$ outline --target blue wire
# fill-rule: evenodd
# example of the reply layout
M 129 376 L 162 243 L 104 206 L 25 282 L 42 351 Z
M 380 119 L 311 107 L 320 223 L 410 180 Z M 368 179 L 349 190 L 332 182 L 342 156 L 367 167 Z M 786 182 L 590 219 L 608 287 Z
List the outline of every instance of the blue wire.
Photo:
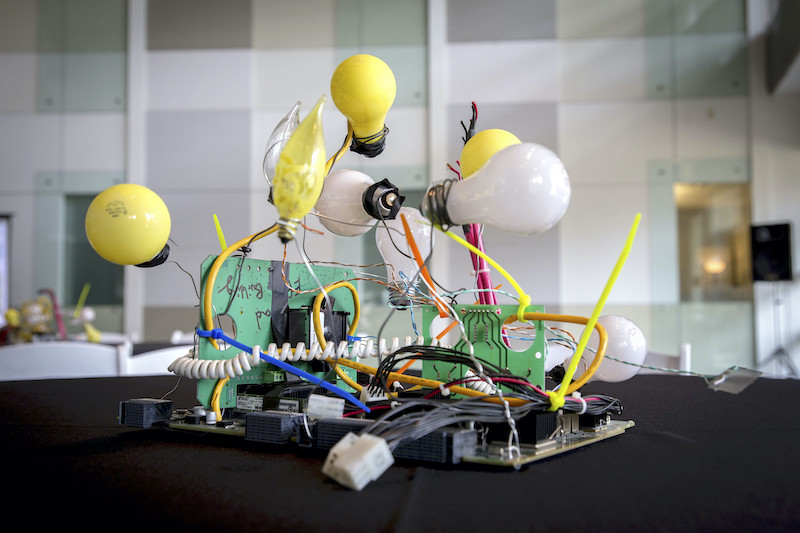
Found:
M 351 394 L 319 377 L 315 376 L 297 368 L 292 365 L 278 359 L 272 357 L 262 352 L 260 355 L 261 359 L 288 372 L 296 375 L 329 391 L 351 402 L 358 407 L 366 412 L 370 412 L 370 409 Z M 217 328 L 210 330 L 205 330 L 197 329 L 197 334 L 201 337 L 210 337 L 216 339 L 220 339 L 240 349 L 252 354 L 252 348 L 233 339 L 224 334 L 222 329 Z
M 418 292 L 416 288 L 409 285 L 410 280 L 402 271 L 398 273 L 405 286 L 406 292 L 411 297 L 413 289 L 413 292 Z M 419 334 L 415 322 L 414 318 L 413 305 L 410 305 L 409 307 L 411 323 L 415 335 L 419 336 Z

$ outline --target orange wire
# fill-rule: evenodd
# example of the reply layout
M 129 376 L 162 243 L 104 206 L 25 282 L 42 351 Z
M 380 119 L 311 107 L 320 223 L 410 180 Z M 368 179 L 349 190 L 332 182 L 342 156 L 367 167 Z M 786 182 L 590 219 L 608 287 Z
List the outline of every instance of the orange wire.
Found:
M 437 296 L 433 288 L 434 284 L 428 272 L 412 234 L 408 223 L 404 214 L 402 212 L 400 215 L 405 232 L 406 240 L 419 267 L 422 275 L 428 283 L 430 289 L 434 296 Z M 448 315 L 445 309 L 438 300 L 437 297 L 435 302 L 438 309 L 440 317 L 447 317 Z

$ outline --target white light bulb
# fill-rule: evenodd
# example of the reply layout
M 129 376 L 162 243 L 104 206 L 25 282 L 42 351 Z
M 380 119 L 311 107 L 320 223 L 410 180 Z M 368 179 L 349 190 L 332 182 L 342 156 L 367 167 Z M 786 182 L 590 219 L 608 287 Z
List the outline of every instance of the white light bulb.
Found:
M 533 234 L 545 231 L 559 222 L 568 207 L 571 191 L 569 180 L 565 167 L 556 154 L 541 145 L 530 143 L 521 143 L 502 148 L 468 179 L 437 184 L 428 189 L 422 205 L 422 213 L 437 225 L 462 225 L 472 223 L 485 224 L 519 234 Z
M 409 292 L 412 286 L 417 288 L 420 283 L 418 274 L 420 269 L 412 251 L 408 244 L 404 227 L 400 217 L 404 215 L 423 261 L 426 260 L 432 249 L 433 243 L 432 227 L 417 209 L 409 207 L 402 207 L 394 220 L 386 220 L 377 226 L 375 231 L 376 243 L 387 267 L 388 280 L 402 292 Z M 406 304 L 408 299 L 399 294 L 394 294 L 390 299 L 396 305 Z
M 616 382 L 625 381 L 638 373 L 640 366 L 633 365 L 643 365 L 647 352 L 647 343 L 644 335 L 637 325 L 627 318 L 616 315 L 607 315 L 599 318 L 597 322 L 604 327 L 608 336 L 606 354 L 607 355 L 632 364 L 627 364 L 605 358 L 593 376 L 591 381 Z M 599 336 L 596 331 L 593 331 L 587 344 L 587 349 L 582 356 L 583 363 L 588 366 L 594 359 L 596 350 L 599 344 Z
M 375 182 L 370 176 L 355 170 L 342 169 L 330 173 L 325 179 L 322 192 L 314 208 L 321 214 L 320 221 L 327 230 L 339 236 L 357 236 L 367 232 L 377 220 L 367 213 L 364 207 L 363 198 L 364 191 Z

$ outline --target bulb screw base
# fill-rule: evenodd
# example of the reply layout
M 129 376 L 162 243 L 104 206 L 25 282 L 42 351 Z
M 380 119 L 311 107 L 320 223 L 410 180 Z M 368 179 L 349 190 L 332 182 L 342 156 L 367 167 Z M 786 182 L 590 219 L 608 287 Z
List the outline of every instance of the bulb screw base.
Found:
M 281 218 L 277 221 L 278 229 L 277 233 L 280 239 L 283 244 L 286 244 L 294 239 L 298 227 L 299 221 L 294 219 Z
M 379 132 L 369 136 L 360 138 L 353 136 L 351 143 L 350 150 L 361 155 L 363 155 L 369 158 L 373 158 L 382 153 L 385 148 L 386 140 L 386 136 L 390 130 L 384 124 L 384 128 Z
M 403 310 L 407 309 L 411 306 L 411 302 L 409 297 L 405 294 L 397 289 L 390 287 L 386 289 L 389 291 L 389 298 L 388 298 L 390 306 L 398 309 Z
M 449 194 L 450 188 L 455 180 L 450 179 L 433 185 L 427 190 L 420 207 L 420 212 L 435 226 L 443 228 L 448 228 L 454 225 L 448 214 L 446 205 Z

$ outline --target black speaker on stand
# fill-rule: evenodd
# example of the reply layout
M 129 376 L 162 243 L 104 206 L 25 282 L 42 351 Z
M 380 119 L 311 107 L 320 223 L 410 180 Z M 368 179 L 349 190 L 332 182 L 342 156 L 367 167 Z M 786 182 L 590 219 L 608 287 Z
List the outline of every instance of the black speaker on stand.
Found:
M 767 282 L 772 283 L 774 316 L 773 321 L 775 340 L 777 347 L 763 363 L 765 365 L 774 361 L 778 365 L 783 366 L 791 377 L 798 378 L 798 372 L 789 354 L 783 345 L 782 330 L 782 300 L 780 292 L 780 282 L 793 281 L 793 273 L 791 249 L 791 228 L 789 223 L 751 226 L 751 245 L 753 282 Z

